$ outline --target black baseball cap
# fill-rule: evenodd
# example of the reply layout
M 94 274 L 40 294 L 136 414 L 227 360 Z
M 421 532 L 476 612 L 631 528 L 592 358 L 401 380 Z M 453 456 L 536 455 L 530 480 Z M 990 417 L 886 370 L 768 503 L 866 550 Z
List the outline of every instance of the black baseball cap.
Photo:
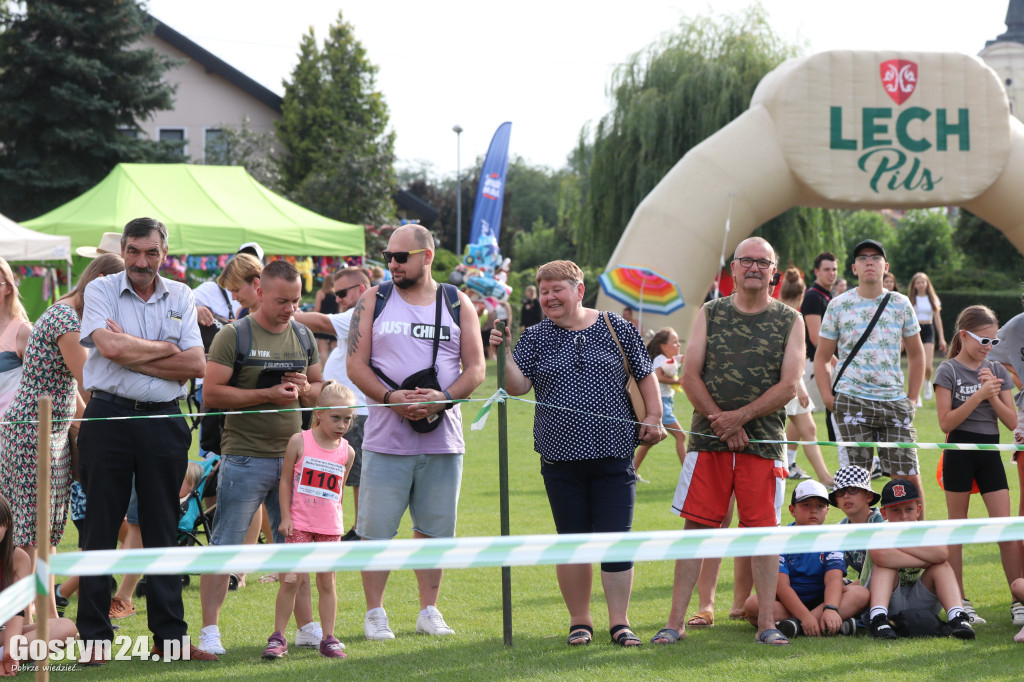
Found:
M 884 248 L 881 243 L 871 239 L 866 239 L 855 246 L 853 253 L 853 257 L 856 258 L 860 253 L 862 251 L 868 248 L 876 249 L 885 259 L 886 256 Z
M 920 494 L 914 484 L 908 480 L 902 479 L 893 479 L 885 485 L 882 491 L 881 502 L 881 507 L 887 507 L 912 501 L 918 501 L 922 499 Z

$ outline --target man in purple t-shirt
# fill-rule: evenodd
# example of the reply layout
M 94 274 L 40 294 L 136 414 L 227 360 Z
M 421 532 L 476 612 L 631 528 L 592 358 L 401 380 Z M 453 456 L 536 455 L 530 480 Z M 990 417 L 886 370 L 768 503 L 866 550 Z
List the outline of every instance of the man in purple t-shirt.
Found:
M 469 297 L 458 292 L 458 307 L 446 303 L 446 292 L 430 277 L 435 242 L 423 226 L 409 224 L 394 231 L 382 256 L 395 282 L 378 317 L 374 313 L 379 287 L 370 288 L 356 303 L 349 332 L 347 368 L 349 379 L 364 393 L 370 406 L 362 445 L 361 508 L 355 532 L 365 540 L 390 540 L 396 535 L 405 509 L 409 509 L 415 538 L 454 537 L 464 446 L 460 407 L 447 401 L 468 398 L 484 379 L 485 365 L 479 322 Z M 436 607 L 442 575 L 442 569 L 416 570 L 421 609 L 416 624 L 416 632 L 437 635 L 455 634 Z M 363 629 L 368 640 L 394 640 L 382 602 L 389 571 L 363 571 L 362 577 L 367 606 Z M 374 367 L 397 384 L 431 365 L 438 310 L 440 330 L 436 363 L 438 390 L 426 388 L 392 390 L 374 371 Z M 413 430 L 410 421 L 439 417 L 440 425 L 428 432 Z

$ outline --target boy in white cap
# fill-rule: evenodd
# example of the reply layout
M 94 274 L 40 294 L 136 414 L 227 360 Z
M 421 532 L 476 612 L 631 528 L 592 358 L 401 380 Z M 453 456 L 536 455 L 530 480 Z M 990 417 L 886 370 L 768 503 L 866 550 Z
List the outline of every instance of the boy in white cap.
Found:
M 960 594 L 955 575 L 947 560 L 949 547 L 944 546 L 880 549 L 869 550 L 869 557 L 873 564 L 870 575 L 870 627 L 873 638 L 880 639 L 896 639 L 897 635 L 889 621 L 889 617 L 909 609 L 930 610 L 937 614 L 941 606 L 947 611 L 948 632 L 951 636 L 962 639 L 974 639 L 975 634 L 963 609 Z M 887 522 L 914 522 L 919 520 L 922 504 L 922 498 L 916 486 L 910 480 L 894 479 L 883 487 L 880 512 Z
M 811 636 L 856 635 L 855 616 L 864 610 L 869 600 L 868 589 L 856 584 L 845 585 L 846 562 L 842 551 L 781 554 L 779 560 L 779 572 L 774 613 L 779 632 L 788 639 L 801 634 Z M 804 480 L 794 489 L 789 510 L 794 519 L 790 526 L 823 525 L 829 509 L 828 490 L 816 480 Z M 758 612 L 756 596 L 748 598 L 746 606 L 748 620 L 756 625 Z

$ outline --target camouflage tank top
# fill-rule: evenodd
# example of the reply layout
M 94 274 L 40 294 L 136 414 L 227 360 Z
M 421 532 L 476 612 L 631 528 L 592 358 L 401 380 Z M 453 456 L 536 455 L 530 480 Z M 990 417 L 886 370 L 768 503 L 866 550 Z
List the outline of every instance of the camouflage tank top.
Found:
M 767 309 L 755 314 L 742 313 L 732 304 L 733 296 L 711 300 L 704 307 L 707 323 L 707 348 L 702 378 L 712 398 L 723 411 L 731 411 L 749 404 L 780 381 L 784 352 L 798 312 L 774 299 Z M 774 412 L 751 421 L 744 426 L 750 440 L 783 440 L 785 431 L 785 405 Z M 726 443 L 713 436 L 714 432 L 708 418 L 694 410 L 691 430 L 697 434 L 712 434 L 712 437 L 692 435 L 689 450 L 728 451 Z M 744 451 L 770 459 L 783 459 L 784 445 L 751 443 Z

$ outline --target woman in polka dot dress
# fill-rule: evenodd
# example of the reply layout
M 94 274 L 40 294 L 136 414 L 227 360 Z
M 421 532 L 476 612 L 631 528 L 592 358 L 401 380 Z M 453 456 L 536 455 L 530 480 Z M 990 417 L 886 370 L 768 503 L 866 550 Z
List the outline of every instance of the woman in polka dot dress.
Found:
M 662 404 L 649 357 L 637 329 L 616 314 L 608 316 L 643 395 L 647 414 L 638 428 L 625 387 L 627 379 L 619 347 L 599 311 L 583 307 L 583 272 L 571 261 L 553 261 L 542 266 L 537 273 L 541 308 L 547 318 L 523 331 L 513 353 L 508 352 L 507 391 L 519 396 L 534 388 L 538 403 L 535 410 L 534 447 L 541 457 L 541 471 L 558 533 L 625 532 L 631 529 L 635 495 L 634 451 L 639 443 L 655 444 L 667 436 L 661 424 Z M 593 574 L 591 565 L 558 565 L 557 578 L 570 615 L 569 645 L 589 644 L 593 634 L 590 600 Z M 606 599 L 612 640 L 622 646 L 638 646 L 642 641 L 630 630 L 627 614 L 633 577 L 633 562 L 603 562 L 601 577 Z M 495 329 L 490 338 L 491 345 L 500 345 L 503 336 Z
M 51 467 L 51 546 L 59 545 L 66 525 L 71 475 L 69 440 L 77 435 L 78 423 L 71 425 L 66 419 L 84 413 L 84 402 L 77 392 L 88 351 L 79 344 L 84 289 L 96 277 L 123 271 L 124 262 L 118 254 L 103 254 L 91 262 L 80 278 L 77 287 L 44 311 L 33 328 L 26 348 L 21 382 L 5 417 L 8 422 L 32 421 L 38 418 L 38 398 L 44 394 L 52 396 Z M 38 428 L 35 423 L 7 423 L 0 427 L 0 448 L 4 455 L 0 462 L 0 492 L 12 503 L 13 527 L 9 529 L 15 544 L 34 557 L 36 541 L 37 457 Z

